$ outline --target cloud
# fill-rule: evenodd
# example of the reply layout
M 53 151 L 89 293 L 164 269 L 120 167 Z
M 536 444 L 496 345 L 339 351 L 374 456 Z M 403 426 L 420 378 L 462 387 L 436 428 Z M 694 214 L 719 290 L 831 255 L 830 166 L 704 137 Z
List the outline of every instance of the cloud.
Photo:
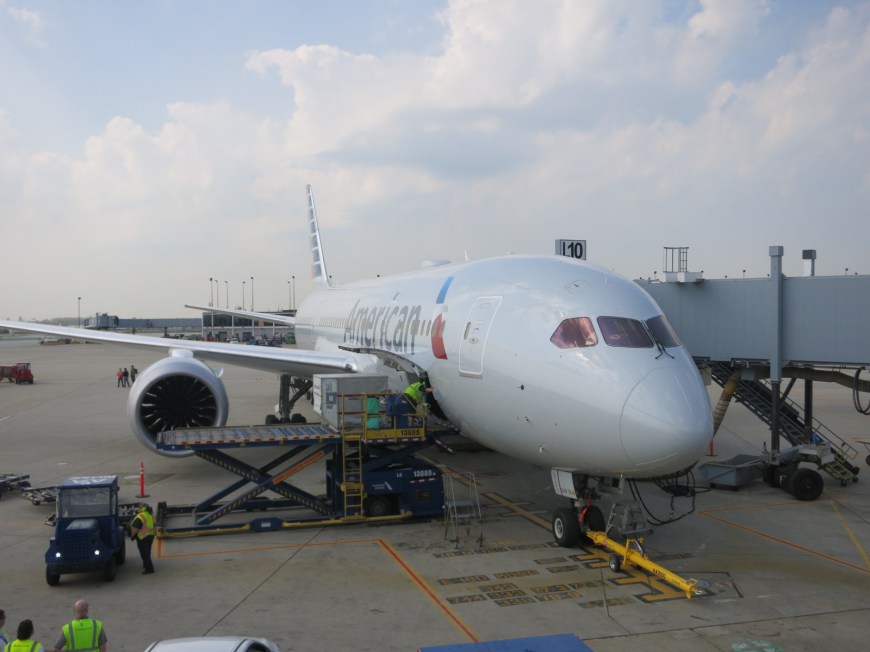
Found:
M 15 230 L 0 226 L 4 242 L 40 241 L 67 276 L 85 283 L 109 269 L 148 270 L 149 286 L 163 288 L 158 305 L 181 306 L 201 278 L 297 277 L 300 300 L 305 293 L 304 184 L 315 186 L 331 271 L 339 281 L 406 270 L 426 258 L 463 258 L 514 252 L 549 253 L 556 238 L 587 238 L 592 259 L 634 277 L 657 269 L 661 246 L 690 246 L 709 276 L 753 267 L 763 275 L 768 244 L 784 244 L 789 251 L 818 247 L 823 268 L 825 249 L 864 260 L 860 245 L 870 234 L 865 214 L 870 183 L 870 85 L 870 4 L 839 6 L 789 37 L 789 46 L 767 59 L 753 48 L 785 9 L 765 1 L 706 1 L 676 6 L 672 3 L 454 1 L 438 14 L 444 30 L 439 52 L 350 52 L 327 42 L 248 52 L 243 65 L 258 84 L 281 85 L 289 103 L 242 111 L 232 93 L 213 101 L 167 98 L 163 124 L 148 130 L 133 112 L 113 117 L 72 156 L 30 149 L 16 141 L 15 123 L 0 111 L 0 211 L 16 218 Z M 100 279 L 107 303 L 118 300 L 109 279 Z M 755 55 L 751 68 L 742 66 L 749 50 Z M 287 294 L 276 282 L 275 301 Z M 54 282 L 43 278 L 42 292 Z
M 43 13 L 39 11 L 14 7 L 10 6 L 8 9 L 9 16 L 18 24 L 25 39 L 29 44 L 35 47 L 43 48 L 47 45 L 44 39 L 44 34 L 47 24 Z

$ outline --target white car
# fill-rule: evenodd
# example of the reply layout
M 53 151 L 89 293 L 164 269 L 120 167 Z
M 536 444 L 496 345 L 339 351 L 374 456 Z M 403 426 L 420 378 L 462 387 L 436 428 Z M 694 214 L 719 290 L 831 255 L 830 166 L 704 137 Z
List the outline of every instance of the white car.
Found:
M 229 636 L 207 636 L 203 637 L 180 638 L 154 642 L 146 648 L 145 652 L 280 652 L 279 648 L 273 643 L 265 639 L 257 638 Z

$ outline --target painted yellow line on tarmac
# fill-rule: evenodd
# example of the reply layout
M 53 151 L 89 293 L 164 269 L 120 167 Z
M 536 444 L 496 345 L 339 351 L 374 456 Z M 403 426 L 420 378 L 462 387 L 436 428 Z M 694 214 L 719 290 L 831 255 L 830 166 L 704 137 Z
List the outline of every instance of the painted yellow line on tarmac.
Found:
M 735 522 L 716 515 L 715 513 L 734 511 L 739 511 L 747 508 L 738 508 L 733 510 L 727 509 L 705 510 L 698 511 L 700 515 L 743 530 L 803 552 L 822 558 L 837 564 L 863 573 L 870 574 L 870 569 L 859 566 L 824 553 L 801 545 L 766 533 Z M 802 502 L 794 502 L 766 506 L 768 507 L 803 506 L 811 503 Z
M 479 638 L 474 633 L 462 620 L 435 592 L 411 567 L 385 540 L 378 539 L 379 544 L 394 560 L 417 587 L 423 591 L 442 612 L 452 624 L 468 638 L 470 642 L 479 642 Z
M 487 498 L 507 508 L 533 523 L 548 530 L 552 527 L 550 522 L 510 501 L 496 493 L 484 493 L 483 495 Z
M 838 508 L 835 501 L 831 501 L 835 512 L 840 520 L 850 539 L 855 546 L 864 561 L 866 566 L 870 569 L 870 558 L 851 528 L 849 526 L 847 522 Z
M 157 539 L 157 551 L 156 558 L 161 559 L 172 559 L 267 551 L 271 550 L 296 549 L 342 545 L 376 543 L 399 567 L 415 586 L 423 592 L 435 605 L 453 626 L 457 628 L 471 642 L 476 642 L 480 640 L 473 631 L 458 615 L 401 556 L 391 545 L 381 538 L 372 538 L 327 542 L 279 545 L 275 546 L 252 547 L 219 550 L 193 553 L 173 554 L 165 554 L 164 549 L 166 541 Z

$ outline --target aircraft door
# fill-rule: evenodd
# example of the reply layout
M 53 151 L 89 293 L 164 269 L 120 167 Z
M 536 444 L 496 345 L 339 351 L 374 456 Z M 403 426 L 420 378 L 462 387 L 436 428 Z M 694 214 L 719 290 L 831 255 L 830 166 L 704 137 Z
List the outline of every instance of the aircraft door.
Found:
M 476 299 L 469 313 L 460 343 L 459 360 L 459 371 L 461 376 L 481 377 L 483 372 L 483 361 L 486 342 L 493 320 L 502 300 L 501 296 L 484 296 Z

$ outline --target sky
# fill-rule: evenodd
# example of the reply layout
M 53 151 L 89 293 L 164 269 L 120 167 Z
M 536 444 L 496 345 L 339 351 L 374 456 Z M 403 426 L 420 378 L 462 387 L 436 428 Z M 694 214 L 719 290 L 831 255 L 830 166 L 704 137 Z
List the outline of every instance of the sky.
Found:
M 817 249 L 816 274 L 870 274 L 870 3 L 858 0 L 318 0 L 154 0 L 149 2 L 0 0 L 0 244 L 4 273 L 0 287 L 0 317 L 27 320 L 108 312 L 125 318 L 197 316 L 183 304 L 216 302 L 252 308 L 272 311 L 300 303 L 311 290 L 304 187 L 313 185 L 328 272 L 338 284 L 416 269 L 426 259 L 477 259 L 509 253 L 551 254 L 557 239 L 586 239 L 589 260 L 631 278 L 660 276 L 666 247 L 688 246 L 688 268 L 710 278 L 764 277 L 770 270 L 769 246 L 784 246 L 783 272 L 802 275 L 801 250 Z

